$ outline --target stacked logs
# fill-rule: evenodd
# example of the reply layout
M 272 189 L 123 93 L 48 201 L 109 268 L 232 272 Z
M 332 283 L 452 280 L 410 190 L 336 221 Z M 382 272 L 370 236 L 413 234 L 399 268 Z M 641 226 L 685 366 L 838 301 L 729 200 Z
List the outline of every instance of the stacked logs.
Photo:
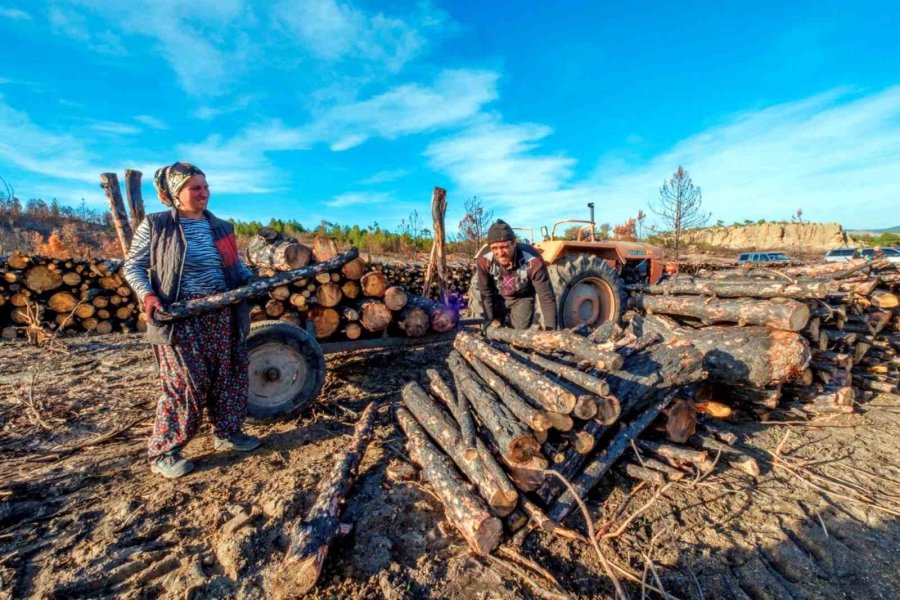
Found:
M 386 278 L 394 284 L 402 287 L 417 295 L 436 298 L 438 290 L 438 283 L 433 283 L 428 291 L 424 290 L 424 282 L 428 265 L 415 262 L 385 261 L 372 261 L 369 266 L 373 269 L 384 273 Z M 465 308 L 467 304 L 466 296 L 468 288 L 474 274 L 474 264 L 451 263 L 447 265 L 445 275 L 450 304 L 458 310 Z
M 359 257 L 334 271 L 318 273 L 314 278 L 300 280 L 276 288 L 251 302 L 251 321 L 281 319 L 303 327 L 310 326 L 318 340 L 340 339 L 352 340 L 389 334 L 415 338 L 431 332 L 442 333 L 450 331 L 456 327 L 458 312 L 453 308 L 411 293 L 401 282 L 390 278 L 393 272 L 373 268 Z M 317 237 L 310 248 L 289 237 L 263 227 L 249 244 L 246 254 L 247 263 L 256 268 L 260 278 L 272 277 L 280 272 L 303 267 L 309 262 L 320 263 L 333 258 L 339 253 L 333 241 Z
M 144 330 L 146 326 L 133 293 L 118 271 L 121 262 L 100 260 L 62 259 L 16 253 L 0 259 L 0 336 L 5 340 L 12 340 L 23 335 L 29 327 L 42 327 L 52 330 L 60 329 L 70 332 L 103 332 Z
M 443 503 L 447 517 L 475 553 L 488 554 L 498 545 L 503 529 L 514 531 L 529 522 L 535 527 L 558 532 L 577 504 L 575 496 L 584 497 L 616 466 L 621 475 L 657 484 L 712 470 L 711 448 L 721 453 L 723 447 L 736 456 L 732 461 L 745 470 L 746 458 L 711 431 L 697 432 L 696 412 L 690 399 L 693 387 L 704 381 L 703 354 L 684 338 L 663 339 L 654 333 L 635 338 L 615 328 L 604 339 L 583 337 L 575 333 L 490 328 L 486 337 L 463 331 L 458 333 L 447 362 L 449 379 L 433 369 L 427 370 L 427 384 L 411 381 L 402 390 L 402 405 L 396 412 L 411 457 Z M 557 475 L 572 483 L 568 489 Z
M 696 277 L 679 276 L 655 286 L 629 286 L 633 293 L 630 304 L 641 313 L 632 319 L 632 332 L 636 335 L 652 331 L 666 338 L 674 336 L 688 337 L 705 355 L 705 365 L 713 387 L 699 390 L 703 400 L 727 400 L 763 413 L 777 407 L 783 397 L 807 413 L 853 412 L 854 402 L 877 392 L 898 392 L 900 314 L 897 293 L 900 276 L 897 266 L 884 259 L 869 261 L 859 259 L 841 263 L 830 263 L 772 269 L 746 268 L 699 273 Z

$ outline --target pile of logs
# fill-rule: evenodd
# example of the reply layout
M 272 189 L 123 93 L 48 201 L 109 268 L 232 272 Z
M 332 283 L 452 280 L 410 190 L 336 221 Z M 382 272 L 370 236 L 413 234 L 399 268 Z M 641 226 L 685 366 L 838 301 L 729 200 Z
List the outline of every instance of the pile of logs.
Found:
M 146 326 L 131 289 L 118 272 L 121 262 L 100 260 L 60 259 L 31 255 L 14 254 L 0 259 L 0 336 L 5 340 L 16 339 L 30 327 L 42 326 L 51 330 L 109 332 L 144 330 Z
M 732 450 L 733 436 L 717 436 L 714 427 L 698 432 L 693 389 L 706 378 L 703 353 L 678 335 L 666 340 L 652 332 L 636 338 L 612 326 L 587 337 L 569 331 L 551 332 L 490 328 L 485 336 L 460 331 L 447 362 L 450 381 L 434 369 L 427 370 L 427 386 L 413 381 L 404 386 L 396 418 L 405 435 L 409 455 L 444 506 L 447 517 L 475 553 L 488 554 L 497 546 L 504 531 L 515 531 L 527 524 L 549 531 L 560 532 L 578 504 L 575 496 L 584 497 L 615 467 L 625 476 L 657 484 L 711 471 L 714 462 L 709 450 L 738 455 L 733 465 L 752 472 L 752 460 Z M 572 483 L 569 489 L 559 476 Z
M 774 269 L 744 268 L 701 273 L 694 277 L 678 276 L 655 286 L 632 285 L 631 306 L 641 313 L 632 317 L 631 330 L 637 336 L 651 331 L 665 338 L 684 337 L 705 353 L 704 364 L 713 387 L 701 389 L 699 401 L 724 400 L 764 413 L 777 407 L 782 397 L 808 413 L 853 412 L 854 403 L 876 392 L 897 393 L 900 368 L 900 315 L 897 292 L 900 276 L 897 265 L 882 259 L 871 261 L 859 259 L 841 263 L 830 263 Z
M 400 278 L 394 280 L 395 271 L 370 267 L 361 257 L 357 257 L 337 270 L 318 274 L 312 279 L 303 279 L 274 288 L 265 296 L 254 299 L 251 304 L 251 320 L 281 319 L 302 326 L 311 325 L 317 339 L 357 339 L 388 334 L 419 338 L 429 332 L 443 333 L 455 329 L 459 312 L 454 308 L 411 293 Z M 262 228 L 249 245 L 246 253 L 247 263 L 256 268 L 259 278 L 270 278 L 280 272 L 302 267 L 311 262 L 321 263 L 336 257 L 339 251 L 333 241 L 317 237 L 311 249 L 268 228 Z
M 415 262 L 389 261 L 374 261 L 370 263 L 370 269 L 383 272 L 387 280 L 408 290 L 414 294 L 427 297 L 437 297 L 437 282 L 430 285 L 428 291 L 424 290 L 424 282 L 428 265 Z M 474 274 L 474 264 L 451 263 L 447 265 L 446 274 L 449 297 L 449 304 L 460 310 L 466 307 L 468 288 Z

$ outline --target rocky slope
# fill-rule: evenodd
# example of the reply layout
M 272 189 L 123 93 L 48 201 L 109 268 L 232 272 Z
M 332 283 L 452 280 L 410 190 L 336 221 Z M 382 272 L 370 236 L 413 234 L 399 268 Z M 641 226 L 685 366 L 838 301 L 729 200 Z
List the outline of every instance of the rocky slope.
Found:
M 824 251 L 837 247 L 854 245 L 854 242 L 839 223 L 766 223 L 757 225 L 714 227 L 685 233 L 687 243 L 705 245 L 736 250 L 755 249 L 765 250 L 778 249 L 788 250 L 801 248 L 807 251 L 811 250 Z

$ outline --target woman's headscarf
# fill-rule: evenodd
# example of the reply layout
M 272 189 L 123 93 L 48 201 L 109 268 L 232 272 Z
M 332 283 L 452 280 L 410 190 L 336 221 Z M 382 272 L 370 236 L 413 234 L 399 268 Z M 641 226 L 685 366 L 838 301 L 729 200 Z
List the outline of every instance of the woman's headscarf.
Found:
M 204 175 L 204 172 L 194 165 L 183 162 L 177 162 L 169 166 L 163 167 L 157 170 L 154 177 L 154 182 L 160 201 L 165 205 L 170 207 L 178 205 L 177 196 L 193 175 Z

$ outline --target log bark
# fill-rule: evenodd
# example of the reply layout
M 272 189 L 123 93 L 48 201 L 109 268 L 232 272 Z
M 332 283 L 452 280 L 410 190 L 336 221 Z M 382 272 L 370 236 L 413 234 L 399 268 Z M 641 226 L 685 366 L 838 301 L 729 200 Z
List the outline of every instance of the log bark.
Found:
M 776 298 L 781 297 L 803 299 L 812 298 L 825 299 L 835 287 L 829 282 L 767 282 L 756 280 L 709 280 L 689 278 L 675 278 L 661 284 L 648 286 L 641 284 L 627 286 L 630 290 L 647 292 L 651 294 L 700 295 L 716 296 L 720 298 Z
M 478 554 L 486 555 L 493 551 L 500 542 L 502 527 L 501 521 L 489 511 L 483 500 L 473 492 L 457 473 L 449 459 L 432 444 L 425 433 L 406 409 L 402 408 L 397 411 L 397 419 L 407 438 L 407 448 L 413 461 L 421 467 L 421 475 L 432 487 L 444 506 L 447 518 L 460 533 L 471 549 Z
M 117 176 L 115 173 L 102 173 L 100 176 L 100 185 L 104 190 L 109 204 L 111 217 L 123 252 L 123 257 L 127 256 L 133 234 L 133 232 L 127 216 Z
M 405 407 L 409 410 L 419 423 L 443 451 L 450 457 L 462 473 L 476 486 L 481 496 L 496 515 L 502 517 L 511 513 L 517 507 L 518 493 L 507 494 L 483 463 L 476 452 L 465 453 L 458 427 L 425 392 L 415 381 L 406 384 L 401 393 Z
M 267 267 L 279 271 L 290 271 L 307 266 L 313 258 L 311 249 L 299 243 L 296 239 L 282 235 L 272 229 L 264 227 L 251 239 L 246 251 L 245 256 L 249 265 L 259 267 Z
M 696 431 L 697 417 L 697 411 L 693 401 L 681 398 L 677 398 L 665 412 L 667 417 L 666 426 L 667 438 L 672 441 L 678 443 L 686 442 Z
M 145 212 L 141 188 L 142 172 L 138 170 L 126 169 L 124 173 L 125 175 L 125 183 L 126 195 L 130 216 L 130 221 L 133 231 L 136 231 L 145 217 Z
M 305 594 L 316 585 L 331 542 L 341 529 L 340 515 L 345 500 L 355 482 L 359 467 L 372 435 L 376 415 L 375 404 L 371 403 L 365 409 L 355 427 L 345 453 L 338 458 L 305 519 L 294 527 L 289 536 L 290 542 L 283 560 L 273 573 L 272 588 L 278 598 L 294 597 Z
M 706 472 L 711 466 L 711 461 L 707 452 L 673 444 L 662 442 L 655 442 L 641 439 L 637 441 L 637 446 L 659 457 L 662 457 L 680 463 L 692 464 L 702 472 Z
M 597 396 L 604 396 L 610 393 L 609 385 L 604 381 L 583 372 L 574 367 L 562 364 L 534 353 L 529 354 L 512 348 L 513 354 L 520 357 L 527 365 L 537 370 L 543 370 L 554 374 L 565 380 L 574 384 L 580 388 Z M 624 362 L 620 360 L 619 366 Z
M 545 412 L 538 410 L 523 399 L 505 380 L 476 357 L 472 357 L 469 363 L 476 372 L 497 395 L 506 407 L 522 422 L 535 431 L 545 431 L 552 427 L 552 422 Z
M 765 388 L 759 388 L 731 385 L 726 386 L 722 386 L 718 391 L 726 398 L 732 402 L 737 403 L 747 403 L 772 409 L 777 408 L 781 395 L 781 385 L 770 386 Z
M 438 372 L 434 369 L 427 369 L 426 374 L 429 379 L 430 388 L 433 394 L 444 402 L 450 411 L 459 427 L 460 433 L 460 441 L 464 449 L 471 457 L 476 451 L 476 436 L 474 422 L 469 407 L 468 402 L 463 394 L 453 392 Z
M 612 440 L 605 450 L 594 460 L 590 463 L 576 480 L 572 482 L 572 486 L 579 497 L 584 498 L 596 485 L 609 469 L 622 455 L 630 446 L 632 441 L 646 429 L 660 413 L 673 399 L 676 393 L 670 392 L 653 404 L 638 417 L 622 429 Z M 560 523 L 568 516 L 576 505 L 576 500 L 567 489 L 554 504 L 547 515 L 555 522 Z
M 791 331 L 800 331 L 805 327 L 809 319 L 809 309 L 806 304 L 785 298 L 777 298 L 765 300 L 738 298 L 734 299 L 716 299 L 699 296 L 667 296 L 639 295 L 631 299 L 631 305 L 651 313 L 686 316 L 698 318 L 706 325 L 723 322 L 744 325 L 761 325 Z
M 359 322 L 367 331 L 374 332 L 383 331 L 388 327 L 392 319 L 392 314 L 388 308 L 380 301 L 373 298 L 367 298 L 361 302 L 359 310 L 360 314 Z
M 464 394 L 479 417 L 480 422 L 491 434 L 500 452 L 501 457 L 511 464 L 526 464 L 534 457 L 540 455 L 540 446 L 524 425 L 520 422 L 516 418 L 459 355 L 449 356 L 448 363 L 458 383 L 460 392 Z
M 487 333 L 487 337 L 492 340 L 505 342 L 518 347 L 531 349 L 544 353 L 551 353 L 557 351 L 567 352 L 581 359 L 590 361 L 595 367 L 601 370 L 612 370 L 620 368 L 623 361 L 622 357 L 614 352 L 605 351 L 586 338 L 566 331 L 544 331 L 529 329 L 522 330 L 500 327 L 489 327 Z
M 431 323 L 431 327 L 435 332 L 442 333 L 448 332 L 456 328 L 458 320 L 458 313 L 453 307 L 433 301 L 423 297 L 410 294 L 408 300 L 408 305 L 411 306 L 422 308 L 428 313 Z
M 666 476 L 660 472 L 640 465 L 634 462 L 627 462 L 623 467 L 624 472 L 628 477 L 649 483 L 655 486 L 663 486 L 666 482 Z
M 424 277 L 422 295 L 426 297 L 430 295 L 430 291 L 433 279 L 435 275 L 438 283 L 438 296 L 442 303 L 448 303 L 448 296 L 446 278 L 445 219 L 447 205 L 446 200 L 446 190 L 439 187 L 434 187 L 432 196 L 433 242 L 430 261 Z
M 571 482 L 579 473 L 589 457 L 580 453 L 575 449 L 570 447 L 565 450 L 561 461 L 556 462 L 552 468 Z M 543 480 L 536 493 L 545 505 L 548 505 L 562 493 L 564 487 L 557 477 L 549 476 Z M 579 433 L 586 433 L 594 439 L 594 445 L 598 446 L 609 431 L 609 427 L 595 421 L 587 421 Z
M 267 279 L 255 281 L 237 289 L 209 296 L 205 298 L 174 303 L 155 312 L 153 317 L 160 322 L 167 322 L 208 312 L 229 305 L 236 304 L 249 298 L 263 294 L 275 288 L 297 280 L 312 277 L 319 273 L 338 269 L 347 262 L 357 257 L 358 252 L 354 247 L 347 251 L 326 262 L 307 266 L 297 270 L 280 273 Z
M 534 369 L 528 367 L 509 355 L 491 346 L 481 339 L 467 332 L 459 332 L 454 342 L 454 347 L 469 360 L 473 356 L 478 358 L 495 371 L 507 374 L 507 379 L 515 381 L 517 386 L 528 394 L 530 398 L 538 403 L 546 410 L 568 414 L 573 410 L 576 400 L 575 394 L 549 379 Z
M 704 354 L 703 367 L 708 371 L 710 380 L 719 383 L 764 387 L 786 382 L 798 376 L 807 366 L 810 356 L 808 343 L 797 333 L 756 326 L 742 327 L 709 327 L 697 330 L 690 330 L 680 327 L 670 319 L 656 315 L 651 315 L 645 318 L 636 317 L 631 322 L 636 331 L 656 331 L 668 339 L 679 337 L 688 340 Z

